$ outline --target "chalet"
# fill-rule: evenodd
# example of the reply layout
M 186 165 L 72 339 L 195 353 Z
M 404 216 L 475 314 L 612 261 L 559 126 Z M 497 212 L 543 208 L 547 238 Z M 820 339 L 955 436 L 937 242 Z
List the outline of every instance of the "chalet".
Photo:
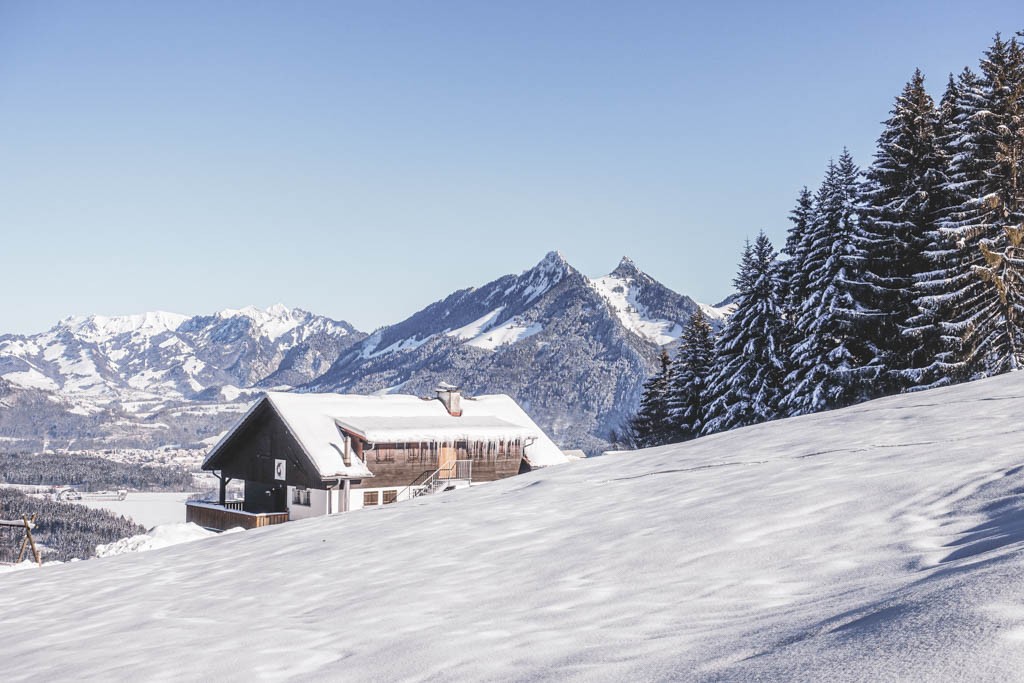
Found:
M 218 502 L 188 502 L 186 519 L 209 528 L 254 527 L 398 502 L 422 495 L 504 478 L 538 467 L 566 462 L 567 458 L 509 395 L 463 397 L 455 386 L 441 385 L 436 397 L 424 398 L 408 395 L 354 395 L 269 392 L 257 401 L 209 452 L 202 466 L 221 480 Z M 227 486 L 231 480 L 244 482 L 244 500 L 227 501 Z

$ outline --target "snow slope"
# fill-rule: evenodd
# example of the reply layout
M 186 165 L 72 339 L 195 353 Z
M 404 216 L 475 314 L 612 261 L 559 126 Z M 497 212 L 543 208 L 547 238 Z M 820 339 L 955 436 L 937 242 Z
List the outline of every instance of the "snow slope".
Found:
M 4 642 L 5 680 L 113 679 L 542 680 L 1011 680 L 1024 676 L 1024 447 L 1024 372 L 961 386 L 884 399 L 852 408 L 738 430 L 682 445 L 587 460 L 465 490 L 386 507 L 215 538 L 150 552 L 7 574 L 0 578 L 0 642 Z
M 111 557 L 127 553 L 147 552 L 152 550 L 190 542 L 216 536 L 216 532 L 209 531 L 193 523 L 182 522 L 155 526 L 148 533 L 120 539 L 109 544 L 101 544 L 96 547 L 96 557 Z M 242 532 L 240 528 L 228 530 L 231 533 Z
M 636 268 L 634 263 L 627 257 L 623 257 L 618 267 L 611 274 L 590 280 L 590 284 L 605 300 L 622 325 L 631 332 L 660 346 L 672 343 L 680 337 L 683 327 L 683 321 L 675 321 L 657 317 L 650 312 L 641 298 L 647 289 L 662 286 Z M 698 304 L 689 300 L 689 307 L 696 305 L 705 308 L 705 304 Z M 681 306 L 676 310 L 683 310 L 687 307 Z

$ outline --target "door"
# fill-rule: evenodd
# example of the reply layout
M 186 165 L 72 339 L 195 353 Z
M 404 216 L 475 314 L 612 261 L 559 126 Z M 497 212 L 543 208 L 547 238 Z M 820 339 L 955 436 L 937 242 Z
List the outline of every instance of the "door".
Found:
M 457 459 L 456 450 L 453 446 L 447 445 L 442 445 L 439 450 L 439 454 L 438 467 L 440 471 L 438 477 L 445 479 L 449 479 L 454 477 L 456 473 L 456 463 Z

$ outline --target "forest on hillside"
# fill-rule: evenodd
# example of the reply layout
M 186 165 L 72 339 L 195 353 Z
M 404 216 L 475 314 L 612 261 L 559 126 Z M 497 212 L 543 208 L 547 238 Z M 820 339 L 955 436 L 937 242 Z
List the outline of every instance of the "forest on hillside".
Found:
M 97 545 L 113 542 L 122 538 L 145 533 L 146 529 L 122 516 L 76 504 L 56 502 L 23 494 L 19 491 L 0 487 L 0 519 L 15 520 L 36 515 L 36 527 L 33 531 L 33 536 L 40 550 L 43 562 L 52 561 L 68 561 L 72 559 L 87 559 L 93 556 Z M 17 560 L 24 533 L 21 528 L 0 528 L 0 562 L 10 563 Z M 25 557 L 31 559 L 31 550 L 26 550 Z
M 838 408 L 887 395 L 962 382 L 1017 370 L 1024 366 L 1024 48 L 1020 34 L 1008 40 L 997 34 L 977 66 L 950 76 L 937 103 L 927 91 L 923 74 L 917 69 L 894 102 L 868 169 L 861 170 L 846 149 L 828 164 L 820 187 L 800 190 L 781 257 L 763 232 L 744 247 L 736 279 L 736 309 L 717 338 L 699 310 L 689 321 L 674 357 L 663 351 L 659 372 L 646 382 L 639 411 L 623 428 L 622 440 L 635 447 L 665 444 L 785 417 Z
M 84 491 L 127 489 L 138 491 L 190 491 L 193 487 L 191 474 L 184 468 L 127 464 L 96 457 L 80 455 L 40 454 L 0 454 L 0 484 L 69 485 Z

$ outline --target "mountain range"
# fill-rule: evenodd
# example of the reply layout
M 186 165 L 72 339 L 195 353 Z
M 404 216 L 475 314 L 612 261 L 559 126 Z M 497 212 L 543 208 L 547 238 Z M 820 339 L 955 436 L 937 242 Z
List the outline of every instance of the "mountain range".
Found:
M 365 393 L 392 392 L 426 395 L 441 381 L 457 384 L 469 394 L 509 393 L 564 447 L 598 451 L 607 445 L 613 432 L 635 408 L 644 378 L 653 370 L 660 347 L 674 345 L 688 317 L 699 305 L 717 325 L 728 314 L 729 306 L 707 306 L 664 286 L 625 257 L 609 275 L 591 279 L 575 269 L 557 252 L 550 252 L 537 265 L 518 275 L 507 275 L 485 285 L 457 291 L 400 322 L 366 334 L 346 322 L 279 305 L 264 309 L 249 307 L 193 317 L 163 312 L 124 316 L 68 317 L 40 335 L 0 335 L 0 438 L 12 449 L 51 447 L 112 448 L 116 447 L 195 446 L 220 432 L 263 389 Z

